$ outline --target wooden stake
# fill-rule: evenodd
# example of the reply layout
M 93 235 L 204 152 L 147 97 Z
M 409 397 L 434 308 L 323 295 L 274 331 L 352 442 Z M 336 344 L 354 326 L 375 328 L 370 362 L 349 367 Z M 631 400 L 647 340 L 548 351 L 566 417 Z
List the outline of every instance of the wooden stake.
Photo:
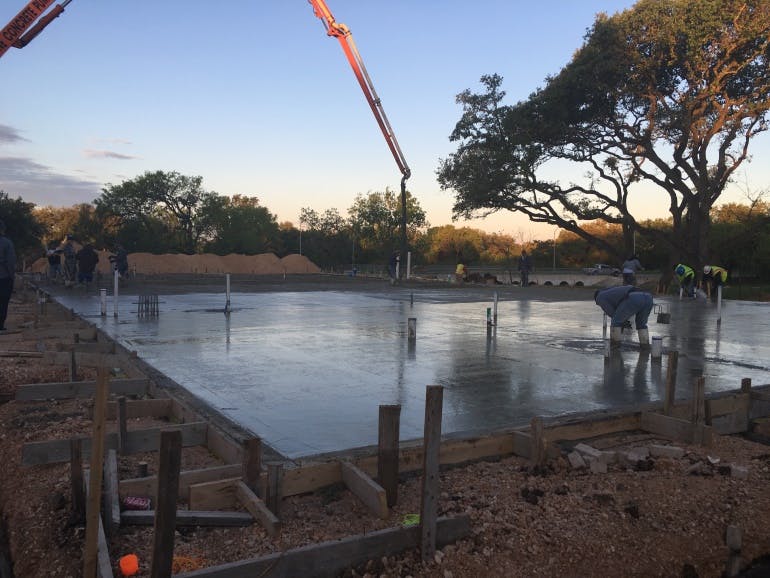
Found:
M 118 450 L 121 455 L 125 453 L 126 445 L 128 437 L 127 426 L 127 414 L 126 397 L 120 396 L 117 401 L 117 412 L 118 434 Z
M 673 350 L 669 352 L 665 389 L 664 408 L 664 415 L 670 415 L 675 402 L 675 391 L 677 375 L 678 359 L 679 351 Z
M 378 454 L 377 473 L 379 482 L 386 492 L 388 508 L 396 505 L 398 493 L 399 459 L 400 421 L 401 405 L 379 405 L 379 414 Z
M 100 508 L 105 436 L 106 407 L 109 388 L 108 379 L 108 373 L 106 368 L 97 368 L 97 384 L 94 410 L 93 433 L 91 447 L 89 491 L 86 518 L 86 536 L 84 558 L 84 578 L 96 578 L 98 537 L 100 518 Z
M 280 515 L 280 508 L 283 495 L 282 489 L 283 477 L 283 464 L 279 462 L 269 462 L 267 466 L 266 506 L 273 514 L 277 519 Z
M 705 424 L 705 378 L 702 376 L 697 378 L 694 385 L 693 394 L 691 418 L 694 427 L 693 432 L 693 443 L 699 444 L 703 444 L 704 437 L 703 432 Z
M 170 578 L 172 569 L 177 500 L 178 496 L 181 461 L 182 433 L 177 429 L 172 429 L 161 432 L 159 459 L 158 485 L 151 570 L 150 578 Z
M 242 469 L 242 477 L 244 482 L 253 492 L 259 496 L 258 488 L 261 471 L 261 465 L 262 451 L 261 440 L 258 436 L 244 440 L 242 447 L 243 448 Z
M 421 528 L 421 555 L 423 561 L 432 560 L 435 554 L 436 546 L 436 530 L 438 501 L 440 492 L 439 483 L 440 447 L 443 395 L 443 385 L 427 386 L 426 397 L 423 452 L 423 473 L 421 499 L 420 524 Z
M 540 416 L 536 416 L 531 419 L 531 431 L 532 449 L 531 460 L 535 466 L 544 466 L 546 459 L 546 448 L 544 436 L 544 430 L 543 421 Z
M 752 382 L 751 378 L 743 378 L 741 382 L 741 392 L 746 395 L 746 418 L 747 428 L 751 423 L 752 402 L 751 395 L 751 390 Z
M 78 381 L 78 374 L 77 367 L 76 354 L 74 350 L 70 352 L 69 361 L 69 372 L 70 382 L 74 382 Z
M 81 439 L 74 438 L 70 440 L 70 469 L 72 500 L 71 518 L 74 524 L 80 524 L 85 518 L 86 505 L 82 463 L 82 456 Z

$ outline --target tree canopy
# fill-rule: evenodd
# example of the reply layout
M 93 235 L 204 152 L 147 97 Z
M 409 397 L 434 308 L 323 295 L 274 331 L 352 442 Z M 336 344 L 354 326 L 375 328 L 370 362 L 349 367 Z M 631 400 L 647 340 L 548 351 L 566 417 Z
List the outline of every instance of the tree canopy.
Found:
M 12 199 L 4 191 L 0 190 L 0 218 L 6 225 L 6 235 L 13 240 L 20 266 L 23 259 L 34 259 L 40 255 L 40 241 L 43 231 L 43 227 L 35 218 L 33 212 L 34 204 L 25 202 L 20 198 Z
M 95 203 L 98 213 L 101 217 L 117 219 L 121 227 L 135 230 L 132 239 L 142 239 L 141 231 L 151 232 L 154 239 L 164 238 L 161 247 L 148 248 L 126 245 L 131 250 L 163 250 L 169 248 L 188 253 L 194 253 L 199 240 L 211 232 L 209 219 L 203 218 L 210 205 L 217 203 L 216 194 L 202 189 L 202 176 L 187 176 L 174 172 L 154 171 L 116 185 L 108 185 Z
M 770 33 L 770 2 L 766 0 L 640 0 L 632 8 L 611 16 L 600 14 L 571 62 L 522 103 L 503 105 L 502 78 L 498 75 L 482 76 L 485 93 L 462 92 L 457 98 L 464 111 L 449 139 L 459 143 L 457 151 L 441 161 L 437 174 L 441 187 L 455 190 L 454 216 L 469 217 L 504 209 L 524 213 L 533 221 L 553 224 L 570 231 L 618 256 L 629 251 L 635 229 L 666 243 L 672 255 L 700 267 L 707 259 L 711 209 L 740 165 L 747 159 L 750 140 L 765 130 L 770 97 L 769 37 Z M 630 195 L 647 195 L 655 189 L 667 195 L 671 229 L 647 228 L 630 212 Z M 583 222 L 597 219 L 623 227 L 625 247 L 612 246 L 585 229 Z M 583 183 L 563 182 L 553 177 L 553 164 L 566 161 L 587 175 Z

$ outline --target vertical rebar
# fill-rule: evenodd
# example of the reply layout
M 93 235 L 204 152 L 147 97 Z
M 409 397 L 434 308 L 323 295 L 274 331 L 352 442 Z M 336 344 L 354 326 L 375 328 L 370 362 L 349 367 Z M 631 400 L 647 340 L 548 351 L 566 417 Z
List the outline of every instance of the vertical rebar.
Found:
M 408 340 L 414 342 L 412 341 L 416 341 L 416 329 L 417 319 L 412 317 L 408 318 L 408 319 Z

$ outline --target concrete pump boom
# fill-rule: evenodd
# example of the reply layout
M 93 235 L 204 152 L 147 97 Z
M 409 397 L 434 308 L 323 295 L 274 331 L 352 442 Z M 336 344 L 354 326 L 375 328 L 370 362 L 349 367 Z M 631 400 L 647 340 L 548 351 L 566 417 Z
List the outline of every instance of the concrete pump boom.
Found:
M 406 259 L 407 251 L 406 218 L 406 180 L 411 176 L 411 172 L 388 120 L 384 110 L 353 39 L 352 34 L 346 25 L 337 22 L 326 4 L 324 0 L 308 0 L 313 7 L 315 15 L 322 20 L 328 35 L 337 38 L 358 81 L 399 169 L 402 173 L 401 186 L 401 257 Z M 400 274 L 404 271 L 402 266 Z
M 61 4 L 57 4 L 52 10 L 40 18 L 53 2 L 53 0 L 31 0 L 0 32 L 0 56 L 1 58 L 10 47 L 22 48 L 38 35 L 48 24 L 62 13 L 71 0 L 64 0 Z

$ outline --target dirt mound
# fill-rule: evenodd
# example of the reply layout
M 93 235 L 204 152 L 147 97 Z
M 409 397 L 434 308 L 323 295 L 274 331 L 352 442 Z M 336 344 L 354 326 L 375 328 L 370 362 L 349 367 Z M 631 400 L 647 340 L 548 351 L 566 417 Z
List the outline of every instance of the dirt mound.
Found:
M 128 256 L 129 268 L 132 272 L 140 274 L 212 274 L 252 274 L 259 275 L 320 273 L 320 268 L 304 256 L 295 254 L 280 258 L 272 253 L 253 255 L 230 254 L 223 256 L 211 254 L 167 254 L 133 253 Z M 104 274 L 109 274 L 112 269 L 108 251 L 98 251 L 99 259 L 97 270 Z M 47 269 L 47 259 L 39 258 L 28 270 L 34 273 L 45 273 Z

